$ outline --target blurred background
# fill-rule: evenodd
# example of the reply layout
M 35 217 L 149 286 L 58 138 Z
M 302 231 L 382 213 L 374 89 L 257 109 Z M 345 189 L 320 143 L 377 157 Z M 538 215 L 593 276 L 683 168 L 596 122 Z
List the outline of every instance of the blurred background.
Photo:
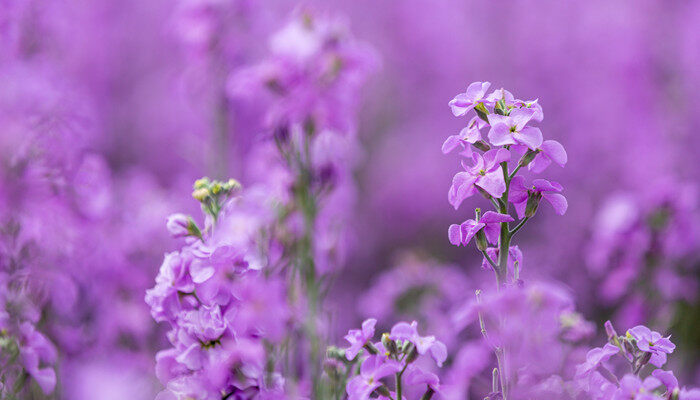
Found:
M 476 198 L 456 212 L 447 202 L 447 191 L 459 159 L 441 154 L 442 141 L 462 128 L 466 120 L 454 118 L 446 104 L 472 81 L 489 81 L 525 100 L 538 98 L 546 116 L 540 126 L 545 136 L 563 143 L 570 157 L 566 168 L 550 167 L 550 176 L 564 186 L 570 209 L 562 218 L 545 209 L 516 238 L 524 256 L 523 279 L 560 281 L 573 296 L 579 310 L 599 327 L 609 317 L 623 330 L 645 321 L 672 336 L 684 355 L 677 360 L 689 383 L 699 383 L 700 309 L 697 293 L 700 280 L 697 191 L 700 168 L 700 68 L 700 1 L 601 0 L 569 2 L 543 0 L 479 1 L 372 0 L 332 1 L 305 1 L 314 12 L 343 20 L 355 38 L 373 49 L 377 65 L 364 89 L 357 124 L 362 149 L 356 177 L 358 197 L 351 224 L 352 240 L 345 266 L 328 299 L 336 309 L 332 336 L 337 338 L 367 316 L 365 298 L 386 300 L 386 318 L 421 317 L 421 311 L 442 301 L 460 301 L 491 280 L 474 252 L 449 245 L 446 227 L 470 217 Z M 221 0 L 61 0 L 47 3 L 33 0 L 11 0 L 0 3 L 0 159 L 2 166 L 0 209 L 8 221 L 19 215 L 42 252 L 31 260 L 42 306 L 37 310 L 60 354 L 58 398 L 87 399 L 99 391 L 102 399 L 152 399 L 158 388 L 153 372 L 154 356 L 164 339 L 142 298 L 158 272 L 163 253 L 178 246 L 165 229 L 165 218 L 172 212 L 198 212 L 190 194 L 192 182 L 199 177 L 238 178 L 245 186 L 256 179 L 247 161 L 264 128 L 264 105 L 227 96 L 228 78 L 242 67 L 259 62 L 269 51 L 269 36 L 280 29 L 299 5 L 291 1 Z

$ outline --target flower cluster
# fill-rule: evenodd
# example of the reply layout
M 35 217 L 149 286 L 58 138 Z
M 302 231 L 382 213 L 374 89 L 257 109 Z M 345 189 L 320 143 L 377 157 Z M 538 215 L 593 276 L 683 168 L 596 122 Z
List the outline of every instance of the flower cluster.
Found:
M 442 146 L 443 153 L 448 153 L 457 148 L 461 149 L 463 171 L 454 175 L 447 199 L 457 210 L 463 201 L 479 192 L 494 204 L 495 210 L 483 213 L 477 208 L 475 218 L 449 226 L 449 240 L 453 245 L 466 246 L 475 236 L 478 249 L 484 254 L 485 262 L 492 266 L 499 280 L 499 285 L 517 280 L 518 271 L 508 276 L 509 253 L 521 254 L 517 248 L 511 249 L 509 245 L 511 237 L 535 214 L 542 198 L 550 203 L 557 214 L 565 214 L 567 207 L 566 198 L 559 193 L 564 189 L 559 183 L 542 179 L 534 179 L 528 184 L 524 176 L 518 175 L 524 167 L 533 173 L 541 173 L 553 162 L 561 166 L 567 163 L 567 155 L 562 145 L 555 140 L 544 140 L 539 128 L 531 125 L 543 120 L 543 111 L 537 100 L 528 101 L 518 100 L 507 90 L 499 89 L 487 94 L 490 82 L 473 82 L 464 93 L 459 94 L 448 104 L 456 117 L 466 116 L 472 110 L 476 113 L 458 135 L 449 136 Z M 519 221 L 511 231 L 508 223 L 516 221 L 509 213 L 509 204 L 513 204 Z M 488 128 L 487 140 L 482 139 L 482 132 Z M 514 264 L 522 264 L 522 257 Z M 499 257 L 497 262 L 493 260 L 493 256 Z M 489 244 L 495 246 L 499 248 L 489 248 Z
M 425 368 L 422 356 L 429 355 L 437 366 L 441 368 L 447 357 L 447 350 L 444 344 L 432 336 L 419 336 L 417 329 L 417 322 L 408 323 L 400 322 L 393 326 L 390 332 L 381 334 L 381 341 L 372 343 L 375 332 L 376 319 L 366 319 L 359 330 L 350 330 L 345 338 L 351 345 L 344 351 L 345 363 L 359 364 L 360 368 L 355 376 L 345 376 L 347 383 L 346 389 L 349 400 L 366 400 L 371 398 L 388 400 L 404 398 L 404 394 L 417 387 L 423 394 L 421 399 L 429 399 L 436 393 L 440 392 L 439 377 Z M 389 377 L 395 378 L 393 387 L 383 380 Z
M 643 191 L 617 194 L 609 198 L 602 206 L 595 220 L 587 260 L 589 271 L 598 278 L 601 291 L 598 300 L 601 306 L 615 306 L 620 311 L 614 317 L 617 322 L 631 325 L 645 322 L 666 327 L 674 313 L 673 304 L 683 301 L 692 303 L 696 299 L 699 282 L 693 276 L 693 269 L 698 257 L 694 253 L 698 237 L 696 225 L 698 220 L 697 191 L 693 185 L 674 182 L 653 185 Z
M 219 182 L 203 178 L 195 183 L 193 197 L 200 201 L 206 216 L 205 227 L 199 228 L 192 218 L 178 214 L 170 217 L 167 225 L 173 237 L 185 237 L 186 244 L 180 250 L 166 254 L 156 280 L 156 286 L 147 292 L 146 300 L 156 321 L 169 323 L 170 330 L 167 336 L 172 347 L 157 354 L 156 361 L 157 376 L 166 387 L 160 398 L 213 400 L 228 397 L 267 395 L 283 393 L 284 380 L 274 371 L 275 355 L 269 351 L 269 346 L 282 342 L 292 314 L 287 305 L 285 285 L 278 278 L 266 276 L 260 269 L 269 267 L 270 259 L 258 256 L 265 225 L 263 216 L 252 214 L 245 205 L 246 199 L 238 197 L 230 198 L 239 188 L 237 181 Z M 249 232 L 240 232 L 241 217 L 247 221 Z
M 609 342 L 604 347 L 591 349 L 586 356 L 586 360 L 577 367 L 574 384 L 570 386 L 572 392 L 580 391 L 590 398 L 602 400 L 620 400 L 624 399 L 647 400 L 659 399 L 688 400 L 700 398 L 700 389 L 691 389 L 680 386 L 672 371 L 661 370 L 667 360 L 667 355 L 673 353 L 675 346 L 669 339 L 643 325 L 629 329 L 624 336 L 619 336 L 611 323 L 607 320 L 605 327 Z M 620 378 L 611 359 L 614 356 L 633 370 Z M 652 367 L 652 372 L 642 373 Z

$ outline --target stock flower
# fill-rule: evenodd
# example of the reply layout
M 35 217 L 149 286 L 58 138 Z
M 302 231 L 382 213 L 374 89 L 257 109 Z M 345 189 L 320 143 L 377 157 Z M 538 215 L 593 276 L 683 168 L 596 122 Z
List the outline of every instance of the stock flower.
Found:
M 534 179 L 530 188 L 526 187 L 524 178 L 521 176 L 517 176 L 510 182 L 509 201 L 513 203 L 519 218 L 523 218 L 526 213 L 526 209 L 530 201 L 534 201 L 538 202 L 541 197 L 551 204 L 557 214 L 562 215 L 566 212 L 568 205 L 566 198 L 559 193 L 564 189 L 559 183 L 542 179 Z
M 510 115 L 489 114 L 488 118 L 491 128 L 488 134 L 489 141 L 494 145 L 498 146 L 522 144 L 534 151 L 543 144 L 542 138 L 542 134 L 539 128 L 525 126 L 533 117 L 535 110 L 525 108 L 523 109 L 515 109 L 511 111 Z
M 364 400 L 369 399 L 369 397 L 375 389 L 379 388 L 382 384 L 380 380 L 385 377 L 401 371 L 401 365 L 396 361 L 388 358 L 382 355 L 371 355 L 361 363 L 360 374 L 352 378 L 347 384 L 346 391 L 350 400 Z
M 400 322 L 393 326 L 389 337 L 393 340 L 409 341 L 415 345 L 418 354 L 423 355 L 429 352 L 431 356 L 440 368 L 447 357 L 447 351 L 445 345 L 434 337 L 436 336 L 420 336 L 417 331 L 417 323 L 415 320 L 410 324 L 404 322 Z
M 486 122 L 477 117 L 473 117 L 469 122 L 466 127 L 462 129 L 458 135 L 449 136 L 442 145 L 442 150 L 443 154 L 447 154 L 454 150 L 457 146 L 462 147 L 463 151 L 459 154 L 470 158 L 472 154 L 471 145 L 482 139 L 481 138 L 480 129 L 486 126 Z
M 554 140 L 546 140 L 539 146 L 537 155 L 534 158 L 528 165 L 529 170 L 535 173 L 540 173 L 543 171 L 553 162 L 562 167 L 566 164 L 568 159 L 567 154 L 563 146 L 558 142 Z
M 189 217 L 184 214 L 180 213 L 172 214 L 167 218 L 166 226 L 171 235 L 176 238 L 188 236 L 190 232 L 188 228 L 189 226 Z
M 454 177 L 448 195 L 448 199 L 451 205 L 456 209 L 458 209 L 463 200 L 471 196 L 478 191 L 477 187 L 482 189 L 490 195 L 497 198 L 501 197 L 505 191 L 505 180 L 499 164 L 510 159 L 510 152 L 505 149 L 494 149 L 488 151 L 482 155 L 477 153 L 472 154 L 473 166 L 466 166 L 462 161 L 462 167 L 466 170 L 457 173 Z
M 603 363 L 609 360 L 615 354 L 619 353 L 620 349 L 616 346 L 609 343 L 604 346 L 605 347 L 591 349 L 586 355 L 586 361 L 582 364 L 578 365 L 576 369 L 576 379 L 584 381 L 586 386 L 590 385 L 591 376 Z
M 661 381 L 652 376 L 646 377 L 643 381 L 635 375 L 629 374 L 620 379 L 619 388 L 613 397 L 613 400 L 627 400 L 631 399 L 638 400 L 646 400 L 663 399 L 662 397 L 654 394 L 652 391 L 662 385 Z
M 652 376 L 656 378 L 666 386 L 668 392 L 674 392 L 672 391 L 680 386 L 677 379 L 674 375 L 672 371 L 666 371 L 659 369 L 655 369 L 657 370 L 652 371 Z
M 500 229 L 500 223 L 515 221 L 512 217 L 506 214 L 502 214 L 491 211 L 488 211 L 477 221 L 473 219 L 466 220 L 461 225 L 453 224 L 449 227 L 448 234 L 450 243 L 454 245 L 461 245 L 466 246 L 472 238 L 479 231 L 483 229 L 487 239 L 491 244 L 496 244 L 498 240 Z
M 655 331 L 651 331 L 647 326 L 638 325 L 628 330 L 628 335 L 635 339 L 637 347 L 641 350 L 645 352 L 651 353 L 651 357 L 650 362 L 657 367 L 663 366 L 666 362 L 667 358 L 667 354 L 671 354 L 675 350 L 675 345 L 669 340 L 670 336 L 664 337 L 659 333 Z
M 348 360 L 353 360 L 365 344 L 374 336 L 376 321 L 373 317 L 365 320 L 362 324 L 362 329 L 360 330 L 354 329 L 349 331 L 347 335 L 344 338 L 350 343 L 350 347 L 346 349 L 345 353 Z
M 490 85 L 490 82 L 473 82 L 468 87 L 465 93 L 461 93 L 454 97 L 449 103 L 451 109 L 453 114 L 458 117 L 464 115 L 476 106 L 479 102 L 483 100 Z
M 20 359 L 27 372 L 38 384 L 44 393 L 48 395 L 53 391 L 56 385 L 56 374 L 54 369 L 49 365 L 55 363 L 57 355 L 55 347 L 48 340 L 44 335 L 35 330 L 34 326 L 28 322 L 24 322 L 20 327 L 21 335 Z

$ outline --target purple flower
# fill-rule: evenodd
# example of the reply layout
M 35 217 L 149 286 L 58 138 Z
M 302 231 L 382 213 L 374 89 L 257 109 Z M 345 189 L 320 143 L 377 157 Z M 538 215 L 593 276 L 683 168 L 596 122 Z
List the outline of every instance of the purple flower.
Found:
M 638 400 L 647 400 L 662 399 L 661 397 L 653 394 L 653 390 L 662 385 L 662 382 L 652 376 L 646 377 L 643 382 L 639 377 L 631 374 L 627 374 L 621 379 L 619 388 L 613 397 L 613 400 L 627 400 L 631 399 Z
M 506 214 L 502 214 L 491 211 L 487 211 L 478 221 L 471 219 L 464 221 L 461 225 L 453 224 L 449 227 L 448 234 L 450 243 L 457 246 L 461 245 L 466 246 L 475 234 L 483 228 L 484 232 L 489 242 L 496 244 L 498 240 L 500 229 L 500 223 L 514 221 L 512 217 Z
M 603 348 L 594 348 L 589 351 L 586 356 L 586 361 L 582 364 L 578 365 L 576 371 L 576 379 L 584 380 L 588 386 L 592 376 L 592 373 L 600 366 L 614 355 L 619 353 L 620 349 L 616 346 L 608 343 Z
M 346 349 L 345 355 L 348 360 L 354 359 L 363 346 L 374 336 L 376 321 L 373 317 L 365 320 L 362 324 L 362 330 L 352 329 L 348 333 L 344 338 L 350 343 L 350 347 Z
M 457 173 L 454 177 L 448 195 L 448 200 L 456 210 L 464 200 L 477 192 L 477 187 L 482 189 L 492 196 L 498 198 L 502 196 L 506 189 L 503 173 L 500 168 L 500 163 L 510 160 L 510 152 L 505 149 L 494 149 L 488 151 L 482 155 L 477 153 L 472 154 L 473 166 L 467 167 L 463 162 L 462 165 L 465 170 Z
M 559 193 L 564 189 L 559 183 L 542 179 L 534 179 L 530 188 L 526 187 L 524 178 L 520 176 L 516 176 L 510 183 L 509 201 L 514 204 L 519 219 L 524 217 L 529 198 L 533 196 L 537 197 L 536 201 L 539 201 L 539 197 L 543 198 L 551 204 L 557 214 L 562 215 L 566 212 L 568 205 L 566 198 Z
M 515 109 L 507 116 L 496 114 L 489 114 L 488 118 L 491 128 L 488 134 L 489 141 L 494 145 L 499 146 L 521 144 L 526 146 L 532 150 L 535 150 L 543 144 L 542 139 L 542 134 L 539 128 L 530 127 L 526 126 L 533 116 L 535 111 L 531 109 Z
M 464 115 L 476 106 L 479 102 L 483 100 L 486 93 L 491 84 L 488 82 L 473 82 L 468 87 L 465 93 L 461 93 L 454 97 L 455 98 L 448 103 L 454 115 L 458 117 Z
M 652 376 L 656 378 L 666 386 L 668 392 L 674 392 L 672 391 L 680 386 L 677 379 L 674 375 L 672 371 L 666 371 L 659 369 L 657 369 L 652 372 Z
M 423 337 L 418 334 L 417 329 L 417 322 L 413 321 L 410 325 L 405 322 L 400 322 L 393 326 L 389 337 L 393 340 L 398 340 L 409 341 L 415 345 L 416 349 L 421 356 L 429 352 L 431 356 L 440 368 L 447 357 L 447 351 L 445 345 L 433 336 L 427 336 Z
M 562 167 L 567 163 L 568 157 L 564 147 L 559 142 L 552 140 L 545 140 L 538 149 L 538 153 L 532 161 L 528 165 L 529 170 L 535 173 L 540 173 L 543 171 L 553 162 Z
M 669 340 L 670 336 L 664 337 L 659 333 L 651 330 L 645 326 L 639 325 L 628 330 L 628 335 L 635 339 L 637 347 L 641 350 L 652 354 L 650 361 L 655 366 L 660 367 L 664 365 L 667 359 L 667 354 L 671 354 L 675 350 L 675 345 Z
M 380 355 L 372 355 L 363 361 L 360 370 L 360 374 L 354 377 L 347 382 L 346 391 L 350 400 L 367 400 L 374 390 L 381 386 L 380 379 L 398 372 L 401 370 L 401 365 L 396 361 Z
M 426 385 L 432 389 L 437 392 L 439 389 L 439 380 L 438 376 L 433 373 L 425 371 L 411 363 L 407 368 L 403 375 L 404 384 L 411 386 L 420 385 Z
M 457 147 L 461 146 L 463 150 L 460 154 L 466 157 L 471 157 L 472 154 L 471 145 L 482 139 L 481 138 L 480 129 L 486 126 L 486 122 L 477 117 L 473 117 L 468 123 L 467 127 L 463 128 L 458 135 L 449 136 L 442 145 L 442 150 L 443 154 L 449 153 Z

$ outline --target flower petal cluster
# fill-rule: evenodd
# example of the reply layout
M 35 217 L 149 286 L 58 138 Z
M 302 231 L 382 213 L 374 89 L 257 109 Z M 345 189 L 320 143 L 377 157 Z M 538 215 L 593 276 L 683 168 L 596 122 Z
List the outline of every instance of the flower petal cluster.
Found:
M 345 351 L 348 360 L 356 359 L 358 343 L 366 349 L 365 354 L 370 353 L 365 357 L 360 357 L 361 364 L 359 373 L 348 380 L 346 387 L 348 398 L 353 400 L 382 399 L 391 393 L 387 383 L 382 380 L 390 376 L 396 376 L 397 383 L 394 392 L 411 387 L 422 387 L 426 392 L 435 393 L 439 392 L 440 388 L 439 378 L 433 373 L 424 369 L 423 364 L 415 361 L 420 357 L 429 354 L 439 368 L 447 358 L 447 350 L 444 344 L 432 336 L 421 336 L 417 330 L 417 322 L 400 322 L 393 326 L 390 333 L 383 333 L 381 341 L 374 343 L 370 342 L 374 333 L 375 319 L 367 319 L 363 324 L 362 330 L 350 330 L 346 338 L 351 345 Z

